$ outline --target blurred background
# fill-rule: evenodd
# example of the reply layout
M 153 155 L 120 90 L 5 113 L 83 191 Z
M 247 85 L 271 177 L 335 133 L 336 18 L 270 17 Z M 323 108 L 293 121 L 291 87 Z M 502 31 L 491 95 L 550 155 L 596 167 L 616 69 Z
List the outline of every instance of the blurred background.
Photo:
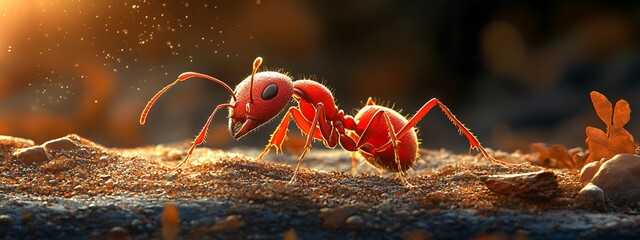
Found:
M 156 92 L 185 71 L 197 71 L 217 77 L 233 87 L 250 73 L 252 60 L 257 56 L 265 58 L 263 69 L 282 70 L 297 79 L 308 78 L 323 82 L 333 90 L 339 106 L 353 115 L 369 96 L 410 116 L 431 97 L 437 97 L 475 133 L 486 147 L 508 151 L 519 149 L 528 151 L 529 142 L 561 143 L 569 147 L 584 146 L 584 128 L 588 125 L 604 128 L 591 106 L 589 92 L 596 89 L 614 101 L 624 97 L 634 110 L 627 130 L 637 136 L 640 126 L 640 52 L 638 38 L 640 23 L 640 4 L 636 1 L 405 1 L 383 0 L 332 1 L 257 0 L 247 1 L 44 1 L 0 0 L 0 133 L 33 139 L 38 143 L 73 132 L 109 147 L 128 147 L 191 140 L 198 132 L 215 106 L 231 98 L 222 88 L 206 80 L 191 80 L 175 86 L 155 104 L 144 127 L 138 124 L 139 112 Z M 423 148 L 443 148 L 465 152 L 469 145 L 438 109 L 428 114 L 418 125 Z M 236 142 L 226 130 L 227 119 L 225 111 L 214 118 L 207 140 L 210 147 L 264 146 L 279 119 Z M 294 146 L 299 137 L 292 136 Z

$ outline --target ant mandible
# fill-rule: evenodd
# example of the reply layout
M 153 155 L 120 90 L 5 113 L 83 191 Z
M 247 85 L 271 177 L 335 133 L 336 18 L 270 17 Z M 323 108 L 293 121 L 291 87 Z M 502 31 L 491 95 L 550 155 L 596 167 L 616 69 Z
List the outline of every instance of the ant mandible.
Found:
M 352 173 L 355 173 L 357 153 L 369 164 L 377 169 L 398 173 L 398 177 L 408 184 L 403 174 L 415 164 L 419 149 L 415 126 L 434 106 L 438 106 L 466 138 L 470 143 L 470 149 L 478 149 L 484 156 L 495 164 L 506 165 L 506 163 L 495 159 L 488 154 L 477 139 L 450 111 L 445 105 L 435 98 L 428 101 L 408 120 L 396 111 L 387 107 L 376 105 L 372 99 L 368 99 L 365 106 L 353 117 L 337 107 L 331 91 L 325 86 L 313 80 L 293 80 L 287 75 L 272 71 L 257 72 L 263 60 L 260 56 L 254 60 L 251 75 L 238 84 L 234 91 L 225 83 L 213 77 L 201 73 L 187 72 L 180 74 L 176 80 L 159 91 L 148 103 L 142 112 L 139 123 L 143 125 L 152 106 L 160 96 L 177 83 L 192 78 L 202 78 L 210 80 L 223 86 L 231 96 L 229 103 L 220 104 L 213 111 L 192 144 L 187 155 L 176 167 L 179 167 L 187 161 L 196 147 L 203 143 L 210 124 L 217 111 L 224 108 L 229 108 L 229 131 L 236 140 L 271 120 L 283 110 L 292 98 L 299 104 L 289 108 L 281 122 L 271 136 L 270 141 L 257 159 L 261 160 L 273 146 L 278 152 L 285 140 L 291 117 L 302 132 L 307 135 L 303 151 L 299 158 L 290 183 L 294 182 L 305 155 L 310 149 L 313 139 L 321 140 L 327 148 L 335 148 L 339 143 L 342 148 L 351 153 L 352 163 Z

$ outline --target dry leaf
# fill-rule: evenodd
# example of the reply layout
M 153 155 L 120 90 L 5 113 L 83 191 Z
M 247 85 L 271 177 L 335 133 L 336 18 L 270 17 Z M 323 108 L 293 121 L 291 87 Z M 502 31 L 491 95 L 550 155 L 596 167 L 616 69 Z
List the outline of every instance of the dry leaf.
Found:
M 633 136 L 623 127 L 630 121 L 630 116 L 631 110 L 629 104 L 626 100 L 619 100 L 612 108 L 612 103 L 602 94 L 593 90 L 590 94 L 594 107 L 598 116 L 606 124 L 606 133 L 599 129 L 592 127 L 586 127 L 586 133 L 587 137 L 586 142 L 589 148 L 590 154 L 586 162 L 587 163 L 603 159 L 609 159 L 617 154 L 624 153 L 634 153 L 637 146 L 634 142 Z
M 284 232 L 283 236 L 283 240 L 298 240 L 298 237 L 294 229 L 292 228 Z
M 584 155 L 584 151 L 580 148 L 574 148 L 567 150 L 563 145 L 557 144 L 548 144 L 539 142 L 530 144 L 530 148 L 534 151 L 538 152 L 538 158 L 534 161 L 530 161 L 535 164 L 546 167 L 555 168 L 562 168 L 577 169 L 581 168 L 584 164 L 586 158 Z
M 536 164 L 541 165 L 546 167 L 559 168 L 573 168 L 572 160 L 564 146 L 556 144 L 550 145 L 552 144 L 538 143 L 532 143 L 530 146 L 531 149 L 539 153 L 538 158 Z
M 614 109 L 613 122 L 613 126 L 622 128 L 625 125 L 630 121 L 630 115 L 631 111 L 629 103 L 626 100 L 622 99 L 617 102 Z
M 601 120 L 607 124 L 607 126 L 610 125 L 612 118 L 613 108 L 611 102 L 602 94 L 596 91 L 593 91 L 590 93 L 591 99 L 597 114 Z
M 162 235 L 163 239 L 170 240 L 177 239 L 177 235 L 179 230 L 179 212 L 177 207 L 175 203 L 167 203 L 164 208 L 162 216 Z

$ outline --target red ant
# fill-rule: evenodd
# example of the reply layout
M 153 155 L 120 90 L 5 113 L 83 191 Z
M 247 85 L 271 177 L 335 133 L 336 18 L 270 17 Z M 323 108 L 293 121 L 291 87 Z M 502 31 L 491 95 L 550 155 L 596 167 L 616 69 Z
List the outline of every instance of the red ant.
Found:
M 489 155 L 474 135 L 452 114 L 448 108 L 437 99 L 433 98 L 427 102 L 408 120 L 393 109 L 376 105 L 370 97 L 364 106 L 354 117 L 346 114 L 336 106 L 332 92 L 325 86 L 313 80 L 300 80 L 294 81 L 287 75 L 272 71 L 256 72 L 262 63 L 262 57 L 257 57 L 253 63 L 252 74 L 237 85 L 235 91 L 222 81 L 202 73 L 188 72 L 182 73 L 177 80 L 163 88 L 148 102 L 141 115 L 140 124 L 144 124 L 150 109 L 156 100 L 165 92 L 177 83 L 195 77 L 207 79 L 222 85 L 231 95 L 231 101 L 217 106 L 194 141 L 186 157 L 176 166 L 179 167 L 188 160 L 196 146 L 202 144 L 212 119 L 218 110 L 229 107 L 229 131 L 234 138 L 238 139 L 271 120 L 287 106 L 292 97 L 299 105 L 290 107 L 272 135 L 269 142 L 257 159 L 261 160 L 273 146 L 278 151 L 285 139 L 291 117 L 307 138 L 290 183 L 294 182 L 305 155 L 309 150 L 314 139 L 322 141 L 327 148 L 334 148 L 339 144 L 345 150 L 351 152 L 352 160 L 352 171 L 355 175 L 356 151 L 368 163 L 377 169 L 399 173 L 400 179 L 407 183 L 403 174 L 414 165 L 419 149 L 415 126 L 433 106 L 438 106 L 466 137 L 471 144 L 470 149 L 477 149 L 487 158 L 496 164 L 505 165 L 506 163 L 495 159 Z M 315 129 L 311 135 L 309 129 Z

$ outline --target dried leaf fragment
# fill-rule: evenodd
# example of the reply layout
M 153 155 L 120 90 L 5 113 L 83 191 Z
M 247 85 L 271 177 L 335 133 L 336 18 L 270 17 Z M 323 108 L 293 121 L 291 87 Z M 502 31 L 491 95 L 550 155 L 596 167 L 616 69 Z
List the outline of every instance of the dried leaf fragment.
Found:
M 630 115 L 631 111 L 629 103 L 625 100 L 621 98 L 616 104 L 614 108 L 614 113 L 612 121 L 613 126 L 622 128 L 625 125 L 630 121 Z
M 539 165 L 547 167 L 562 168 L 576 168 L 572 158 L 569 154 L 567 150 L 563 145 L 555 144 L 548 144 L 539 142 L 530 144 L 530 148 L 535 151 L 539 153 L 537 161 L 535 163 Z
M 162 216 L 162 233 L 163 239 L 170 240 L 177 239 L 177 235 L 179 231 L 179 212 L 177 207 L 175 203 L 167 203 L 164 208 Z
M 292 228 L 291 228 L 284 232 L 283 236 L 283 240 L 298 240 L 298 237 L 294 229 Z
M 603 159 L 609 159 L 617 154 L 624 153 L 634 153 L 637 146 L 634 142 L 633 136 L 623 127 L 630 121 L 630 115 L 631 111 L 629 103 L 625 99 L 619 100 L 612 108 L 612 103 L 602 94 L 593 90 L 590 94 L 592 102 L 598 116 L 606 124 L 606 132 L 590 126 L 585 129 L 587 137 L 586 142 L 590 151 L 590 155 L 585 163 L 587 163 Z
M 587 157 L 583 149 L 579 147 L 574 148 L 567 150 L 563 145 L 557 144 L 550 144 L 538 142 L 530 144 L 530 147 L 533 151 L 538 152 L 538 157 L 534 160 L 529 160 L 534 164 L 546 167 L 553 168 L 562 168 L 577 169 L 581 168 L 584 164 Z
M 613 111 L 612 103 L 602 94 L 596 91 L 591 91 L 590 96 L 596 112 L 599 117 L 605 124 L 610 125 L 613 117 L 612 115 Z

